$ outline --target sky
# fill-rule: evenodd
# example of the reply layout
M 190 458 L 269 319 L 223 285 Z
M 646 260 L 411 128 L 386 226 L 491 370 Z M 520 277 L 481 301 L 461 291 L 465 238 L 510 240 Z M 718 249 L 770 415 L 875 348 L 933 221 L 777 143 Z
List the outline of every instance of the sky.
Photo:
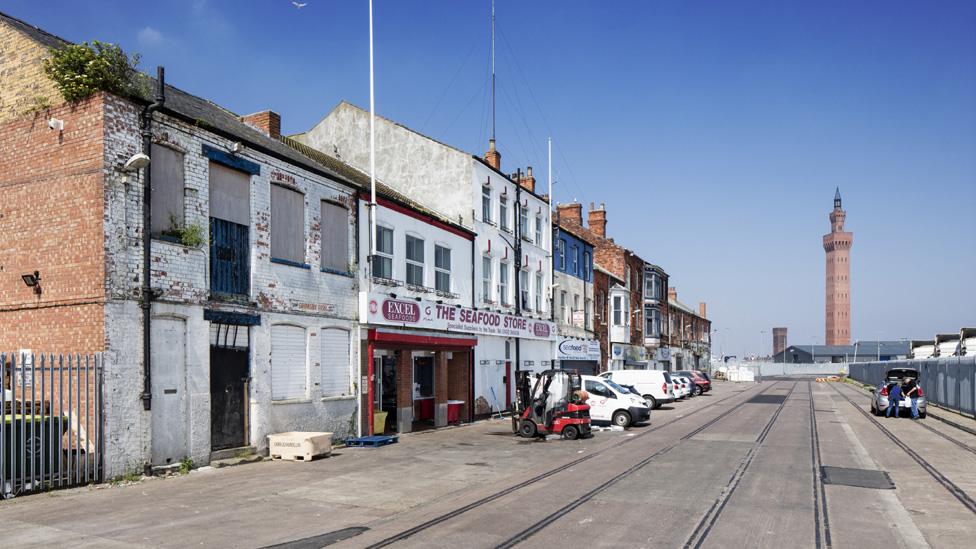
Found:
M 555 200 L 606 203 L 609 235 L 647 260 L 665 268 L 680 300 L 692 306 L 705 301 L 715 329 L 713 352 L 740 355 L 769 350 L 772 326 L 787 326 L 791 344 L 824 343 L 824 254 L 822 247 L 835 187 L 840 188 L 854 240 L 851 259 L 852 335 L 856 340 L 926 338 L 976 323 L 976 1 L 602 1 L 496 0 L 496 134 L 505 172 L 532 165 L 540 183 L 546 177 L 546 138 L 552 136 Z M 269 108 L 280 113 L 285 134 L 310 129 L 341 100 L 368 107 L 368 1 L 308 0 L 301 10 L 288 1 L 168 0 L 164 2 L 0 0 L 0 9 L 71 41 L 103 40 L 141 54 L 143 71 L 164 64 L 168 82 L 242 115 Z M 474 154 L 485 152 L 490 131 L 490 0 L 374 0 L 377 113 Z

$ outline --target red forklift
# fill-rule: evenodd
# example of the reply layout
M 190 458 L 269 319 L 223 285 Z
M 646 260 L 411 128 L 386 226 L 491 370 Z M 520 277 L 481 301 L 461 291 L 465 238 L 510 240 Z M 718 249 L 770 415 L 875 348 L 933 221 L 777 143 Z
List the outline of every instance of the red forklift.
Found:
M 544 437 L 549 434 L 557 434 L 569 440 L 591 436 L 591 425 L 589 411 L 589 405 L 585 404 L 586 394 L 582 390 L 581 376 L 575 371 L 569 370 L 546 370 L 536 375 L 533 385 L 531 371 L 516 371 L 516 386 L 517 400 L 512 418 L 512 431 L 524 438 Z

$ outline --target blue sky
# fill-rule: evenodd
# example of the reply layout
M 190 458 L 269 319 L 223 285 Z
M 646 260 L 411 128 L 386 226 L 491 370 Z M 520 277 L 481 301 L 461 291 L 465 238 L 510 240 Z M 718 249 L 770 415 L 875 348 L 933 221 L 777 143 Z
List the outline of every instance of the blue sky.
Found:
M 971 1 L 730 1 L 638 2 L 497 0 L 497 134 L 505 171 L 530 165 L 544 178 L 546 135 L 553 135 L 557 201 L 606 202 L 611 236 L 668 271 L 681 300 L 693 306 L 705 300 L 717 329 L 714 351 L 740 355 L 770 346 L 770 326 L 789 326 L 791 343 L 823 342 L 823 253 L 821 245 L 835 186 L 841 189 L 855 241 L 852 253 L 853 336 L 865 339 L 922 338 L 976 324 L 976 8 Z M 367 1 L 309 0 L 300 11 L 287 0 L 252 2 L 177 0 L 163 2 L 3 0 L 0 9 L 75 42 L 100 38 L 141 54 L 144 71 L 163 63 L 171 83 L 243 114 L 271 107 L 282 114 L 285 133 L 308 129 L 343 98 L 364 107 L 368 100 Z M 488 139 L 489 0 L 375 0 L 377 109 L 380 114 L 471 152 L 483 152 Z

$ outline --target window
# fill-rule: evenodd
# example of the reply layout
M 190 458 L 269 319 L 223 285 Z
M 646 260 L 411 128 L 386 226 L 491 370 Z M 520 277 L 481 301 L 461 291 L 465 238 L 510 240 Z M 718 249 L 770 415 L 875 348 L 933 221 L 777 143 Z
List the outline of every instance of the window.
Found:
M 561 238 L 557 243 L 557 247 L 558 267 L 560 270 L 565 271 L 566 267 L 565 249 L 566 241 Z
M 661 325 L 660 312 L 657 308 L 649 307 L 645 307 L 645 331 L 647 337 L 659 337 L 661 332 Z
M 573 299 L 573 317 L 572 321 L 573 325 L 578 326 L 576 319 L 576 313 L 581 310 L 580 307 L 580 297 L 578 294 L 574 294 Z
M 521 297 L 521 305 L 522 309 L 530 311 L 532 310 L 532 304 L 530 300 L 529 275 L 528 271 L 523 269 L 519 273 L 519 281 L 520 287 L 519 289 Z
M 406 239 L 406 283 L 410 285 L 419 286 L 424 286 L 424 240 L 407 234 Z
M 590 252 L 584 252 L 583 257 L 583 267 L 584 271 L 581 277 L 583 280 L 588 282 L 592 281 L 592 260 Z
M 321 201 L 320 208 L 320 221 L 321 269 L 342 272 L 349 272 L 349 214 L 347 209 L 327 201 Z
M 628 264 L 625 268 L 625 285 L 628 290 L 631 289 L 631 269 L 629 265 Z
M 601 322 L 605 324 L 607 319 L 607 303 L 606 294 L 602 291 L 597 294 L 598 311 L 598 315 L 601 320 Z
M 184 172 L 183 153 L 163 146 L 153 144 L 151 150 L 152 157 L 151 170 L 152 185 L 151 206 L 153 214 L 151 230 L 153 236 L 177 236 L 179 229 L 184 228 Z
M 622 298 L 618 295 L 619 296 L 613 296 L 613 326 L 622 326 L 623 324 Z
M 542 271 L 538 271 L 535 277 L 535 310 L 541 312 L 542 312 L 543 308 L 542 306 L 544 289 L 543 286 L 543 276 Z
M 584 381 L 586 393 L 606 398 L 615 398 L 615 396 L 605 384 L 596 381 L 586 380 Z
M 482 273 L 483 277 L 483 286 L 482 290 L 483 296 L 483 301 L 487 303 L 492 302 L 492 286 L 491 282 L 492 278 L 492 263 L 491 258 L 486 256 L 483 259 Z
M 508 217 L 508 198 L 504 195 L 500 195 L 499 214 L 499 224 L 502 229 L 509 232 Z
M 572 249 L 571 258 L 571 274 L 579 276 L 578 263 L 578 256 L 579 252 L 578 247 L 579 246 L 573 245 Z
M 489 223 L 491 223 L 491 189 L 487 186 L 482 186 L 482 221 Z
M 271 258 L 304 265 L 305 253 L 304 212 L 304 195 L 294 190 L 278 185 L 271 185 Z
M 509 304 L 508 286 L 509 282 L 509 268 L 507 263 L 501 263 L 500 267 L 499 288 L 500 300 L 503 305 L 508 306 Z
M 592 300 L 586 298 L 584 304 L 584 329 L 591 329 L 591 318 L 592 304 Z
M 435 245 L 435 290 L 442 292 L 451 292 L 451 249 L 439 245 Z
M 569 323 L 567 307 L 567 291 L 560 291 L 560 312 L 563 323 L 567 324 Z
M 373 259 L 373 269 L 372 276 L 380 278 L 393 279 L 393 271 L 392 271 L 394 247 L 393 242 L 393 233 L 392 229 L 386 227 L 376 226 L 376 254 Z
M 307 399 L 306 348 L 305 329 L 297 326 L 281 325 L 274 325 L 271 331 L 271 368 L 272 400 Z
M 345 396 L 351 394 L 349 353 L 350 349 L 350 334 L 348 330 L 336 328 L 321 328 L 321 340 L 320 359 L 322 396 L 326 397 L 333 396 Z
M 534 238 L 535 243 L 541 246 L 542 242 L 542 227 L 543 225 L 542 216 L 537 216 L 535 219 L 535 240 Z
M 531 234 L 529 225 L 528 208 L 520 204 L 516 206 L 519 212 L 519 218 L 520 226 L 519 224 L 520 237 L 527 239 L 531 239 Z

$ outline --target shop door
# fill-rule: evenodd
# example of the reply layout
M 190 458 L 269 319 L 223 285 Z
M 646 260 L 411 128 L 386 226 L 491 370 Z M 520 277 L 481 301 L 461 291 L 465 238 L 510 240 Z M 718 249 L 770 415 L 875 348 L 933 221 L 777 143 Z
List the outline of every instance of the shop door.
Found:
M 211 424 L 211 446 L 213 450 L 241 447 L 246 445 L 246 423 L 247 387 L 249 378 L 248 365 L 248 350 L 211 346 L 210 354 Z

